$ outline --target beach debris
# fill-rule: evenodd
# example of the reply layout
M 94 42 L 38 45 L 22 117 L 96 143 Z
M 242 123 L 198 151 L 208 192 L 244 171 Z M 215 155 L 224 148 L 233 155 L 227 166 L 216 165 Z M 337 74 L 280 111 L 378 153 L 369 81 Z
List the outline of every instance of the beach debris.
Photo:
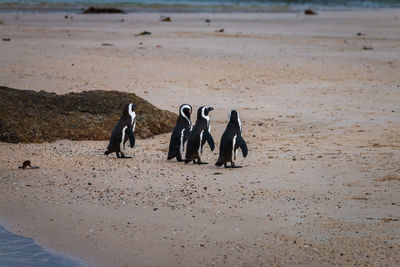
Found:
M 137 36 L 142 36 L 147 35 L 151 35 L 151 32 L 148 31 L 144 31 L 142 32 L 134 35 Z
M 66 15 L 65 14 L 64 19 L 68 19 L 69 17 L 70 16 Z
M 171 18 L 168 16 L 161 16 L 160 19 L 160 21 L 165 22 L 171 22 Z
M 8 38 L 3 38 L 2 41 L 10 41 L 12 39 Z
M 121 18 L 120 22 L 124 22 L 126 20 L 122 19 Z
M 209 24 L 211 23 L 211 20 L 209 19 L 205 19 L 205 22 Z
M 107 7 L 98 7 L 90 6 L 90 7 L 82 11 L 84 12 L 81 13 L 86 14 L 91 14 L 108 13 L 126 13 L 122 10 L 117 8 Z
M 304 14 L 307 15 L 318 15 L 318 13 L 310 9 L 306 9 L 305 11 L 304 9 Z
M 358 31 L 357 36 L 365 36 L 365 34 L 360 32 L 359 33 Z
M 220 172 L 217 172 L 213 173 L 213 175 L 220 175 L 224 174 Z
M 220 28 L 222 29 L 218 29 L 214 31 L 220 33 L 224 32 L 224 29 Z
M 3 20 L 0 20 L 0 25 L 4 24 Z
M 113 46 L 113 44 L 109 43 L 102 43 L 102 46 Z
M 159 109 L 147 101 L 131 93 L 111 91 L 94 90 L 60 95 L 43 91 L 21 90 L 0 86 L 0 132 L 0 142 L 17 143 L 21 142 L 30 143 L 53 142 L 60 139 L 79 140 L 109 140 L 114 125 L 120 119 L 121 111 L 128 101 L 137 104 L 137 125 L 141 125 L 135 131 L 140 138 L 147 138 L 159 134 L 170 132 L 175 124 L 178 115 L 171 112 Z
M 364 45 L 363 50 L 373 50 L 373 47 L 365 46 Z
M 22 165 L 23 166 L 19 166 L 20 169 L 24 169 L 28 168 L 33 169 L 39 169 L 39 167 L 37 166 L 32 166 L 30 160 L 25 160 Z

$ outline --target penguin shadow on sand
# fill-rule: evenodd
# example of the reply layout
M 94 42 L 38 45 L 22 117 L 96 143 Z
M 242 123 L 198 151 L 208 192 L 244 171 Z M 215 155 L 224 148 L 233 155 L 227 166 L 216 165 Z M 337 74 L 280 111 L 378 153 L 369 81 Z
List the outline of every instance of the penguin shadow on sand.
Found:
M 124 108 L 120 119 L 112 132 L 107 150 L 103 154 L 108 155 L 111 153 L 116 153 L 117 158 L 131 158 L 133 157 L 128 157 L 124 155 L 125 148 L 125 144 L 129 138 L 130 147 L 133 148 L 135 145 L 135 134 L 134 134 L 136 123 L 136 114 L 134 110 L 136 105 L 129 102 Z

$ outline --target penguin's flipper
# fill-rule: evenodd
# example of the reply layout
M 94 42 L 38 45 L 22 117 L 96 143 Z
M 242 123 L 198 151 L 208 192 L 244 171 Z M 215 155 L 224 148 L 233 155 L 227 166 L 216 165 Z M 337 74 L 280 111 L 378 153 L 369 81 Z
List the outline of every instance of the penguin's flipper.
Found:
M 135 145 L 135 136 L 133 131 L 132 128 L 127 128 L 126 131 L 126 133 L 129 139 L 130 143 L 130 147 L 133 148 Z
M 238 136 L 236 140 L 236 144 L 239 146 L 242 151 L 243 157 L 246 157 L 248 154 L 248 150 L 247 145 L 245 141 L 242 137 L 243 136 Z
M 215 148 L 215 144 L 213 139 L 211 135 L 208 131 L 204 131 L 203 136 L 209 145 L 211 149 L 212 152 Z

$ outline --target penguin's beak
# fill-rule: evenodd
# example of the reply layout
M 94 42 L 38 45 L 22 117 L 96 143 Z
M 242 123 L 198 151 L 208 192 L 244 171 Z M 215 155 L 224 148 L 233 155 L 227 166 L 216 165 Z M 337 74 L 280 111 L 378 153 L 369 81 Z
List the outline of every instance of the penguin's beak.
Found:
M 210 112 L 211 111 L 215 109 L 212 107 L 208 107 L 208 111 Z
M 193 111 L 189 109 L 188 113 L 189 112 L 190 115 L 192 112 Z
M 134 103 L 132 107 L 133 107 L 133 109 L 137 107 L 136 103 L 135 105 Z

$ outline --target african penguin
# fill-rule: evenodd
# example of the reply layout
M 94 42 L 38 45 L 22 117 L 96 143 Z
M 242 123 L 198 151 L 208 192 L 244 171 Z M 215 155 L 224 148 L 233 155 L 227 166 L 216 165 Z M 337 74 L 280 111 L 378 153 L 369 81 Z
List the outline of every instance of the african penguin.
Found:
M 179 116 L 176 124 L 173 130 L 170 140 L 169 150 L 167 159 L 170 160 L 176 157 L 177 161 L 182 162 L 183 160 L 182 158 L 184 150 L 185 143 L 187 142 L 187 138 L 192 128 L 192 124 L 190 118 L 192 111 L 192 107 L 188 104 L 182 104 L 179 109 Z
M 136 105 L 129 102 L 124 108 L 122 115 L 120 119 L 116 125 L 111 135 L 108 147 L 104 154 L 107 155 L 111 153 L 115 152 L 118 158 L 129 158 L 124 155 L 125 143 L 129 138 L 130 143 L 130 147 L 133 148 L 135 144 L 135 137 L 134 132 L 136 124 L 136 114 L 134 110 Z
M 215 147 L 213 138 L 210 133 L 210 120 L 209 113 L 214 108 L 210 107 L 203 106 L 198 109 L 196 122 L 193 128 L 188 136 L 187 148 L 185 158 L 185 163 L 192 161 L 196 164 L 196 159 L 198 164 L 208 164 L 201 161 L 200 155 L 202 154 L 202 149 L 205 142 L 207 141 L 212 151 L 213 151 Z
M 231 110 L 229 114 L 229 118 L 230 120 L 221 138 L 219 156 L 218 161 L 214 164 L 218 167 L 224 165 L 225 168 L 228 168 L 227 162 L 231 162 L 231 168 L 241 168 L 241 166 L 235 166 L 234 160 L 236 160 L 237 152 L 239 146 L 242 151 L 243 157 L 246 157 L 248 153 L 247 145 L 245 141 L 241 135 L 241 123 L 240 119 L 239 114 L 236 110 Z

